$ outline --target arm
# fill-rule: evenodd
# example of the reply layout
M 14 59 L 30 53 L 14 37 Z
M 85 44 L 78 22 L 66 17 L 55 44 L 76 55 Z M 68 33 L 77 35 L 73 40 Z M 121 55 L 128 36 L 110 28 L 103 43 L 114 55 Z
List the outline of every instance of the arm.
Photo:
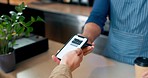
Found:
M 103 32 L 103 26 L 105 25 L 107 14 L 108 16 L 109 10 L 109 0 L 95 0 L 92 10 L 92 11 L 86 22 L 85 26 L 84 27 L 83 33 L 82 34 L 87 37 L 89 37 L 87 38 L 91 41 L 89 42 L 93 42 L 96 38 L 96 37 L 100 35 L 101 32 Z
M 56 66 L 52 72 L 49 78 L 72 78 L 72 75 L 70 69 L 67 65 L 63 64 L 59 64 L 61 65 Z
M 107 14 L 108 16 L 109 10 L 109 0 L 95 0 L 92 11 L 86 22 L 86 23 L 84 27 L 82 35 L 88 38 L 89 41 L 87 42 L 90 44 L 92 43 L 93 46 L 91 48 L 90 46 L 86 48 L 83 50 L 84 54 L 85 55 L 86 55 L 91 52 L 94 48 L 94 44 L 93 43 L 95 39 L 99 36 L 102 31 L 103 33 L 103 26 L 105 25 Z
M 88 38 L 89 42 L 89 43 L 93 43 L 93 42 L 96 38 L 97 37 L 100 35 L 101 31 L 101 29 L 97 24 L 93 23 L 87 23 L 84 28 L 82 35 Z

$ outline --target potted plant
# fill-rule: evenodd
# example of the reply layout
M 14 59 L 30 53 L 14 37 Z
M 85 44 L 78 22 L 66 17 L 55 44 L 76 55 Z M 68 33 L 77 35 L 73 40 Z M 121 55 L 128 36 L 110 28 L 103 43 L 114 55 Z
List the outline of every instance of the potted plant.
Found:
M 15 6 L 16 13 L 15 11 L 9 11 L 10 15 L 2 15 L 0 18 L 0 69 L 4 70 L 5 72 L 9 72 L 13 70 L 15 67 L 15 56 L 13 46 L 14 46 L 17 39 L 23 36 L 29 36 L 31 31 L 33 31 L 33 27 L 31 27 L 31 23 L 32 24 L 35 22 L 39 21 L 43 21 L 43 19 L 38 16 L 36 19 L 33 17 L 32 16 L 30 20 L 25 20 L 25 17 L 23 15 L 23 10 L 27 7 L 23 2 L 22 4 Z

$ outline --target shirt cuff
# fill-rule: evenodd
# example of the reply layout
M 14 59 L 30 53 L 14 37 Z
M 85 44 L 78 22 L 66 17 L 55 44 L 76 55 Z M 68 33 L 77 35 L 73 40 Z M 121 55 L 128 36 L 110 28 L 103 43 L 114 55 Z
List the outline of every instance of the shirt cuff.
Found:
M 71 70 L 70 69 L 67 65 L 63 64 L 59 64 L 61 65 L 56 66 L 52 72 L 49 78 L 72 78 Z

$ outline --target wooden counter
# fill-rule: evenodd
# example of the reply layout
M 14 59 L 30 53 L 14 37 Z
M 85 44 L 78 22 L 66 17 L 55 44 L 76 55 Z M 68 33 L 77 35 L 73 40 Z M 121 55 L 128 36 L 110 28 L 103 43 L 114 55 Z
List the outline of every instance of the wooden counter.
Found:
M 10 4 L 12 5 L 16 5 L 21 3 L 22 1 L 26 3 L 30 9 L 31 8 L 32 8 L 44 11 L 53 12 L 55 12 L 67 14 L 71 14 L 78 15 L 89 16 L 90 13 L 92 9 L 92 7 L 83 6 L 77 5 L 63 4 L 58 2 L 52 3 L 39 3 L 39 1 L 37 0 L 10 0 Z M 0 3 L 7 3 L 7 1 L 5 0 L 1 0 Z
M 134 67 L 130 65 L 118 62 L 104 57 L 93 53 L 91 53 L 84 57 L 84 58 L 82 62 L 80 67 L 73 72 L 73 78 L 134 78 Z M 63 46 L 63 44 L 53 41 L 49 40 L 49 51 L 46 52 L 31 58 L 31 59 L 26 60 L 17 65 L 16 70 L 8 74 L 11 75 L 15 78 L 48 78 L 48 77 L 53 69 L 57 64 L 51 59 L 51 55 L 54 54 L 55 54 L 55 52 Z
M 81 15 L 85 16 L 89 16 L 89 15 L 91 11 L 91 7 L 82 6 L 78 5 L 73 5 L 58 3 L 50 3 L 52 4 L 39 5 L 31 4 L 27 5 L 31 8 L 33 8 L 37 9 L 51 12 L 55 12 L 67 14 Z M 42 6 L 43 7 L 38 7 L 38 6 Z

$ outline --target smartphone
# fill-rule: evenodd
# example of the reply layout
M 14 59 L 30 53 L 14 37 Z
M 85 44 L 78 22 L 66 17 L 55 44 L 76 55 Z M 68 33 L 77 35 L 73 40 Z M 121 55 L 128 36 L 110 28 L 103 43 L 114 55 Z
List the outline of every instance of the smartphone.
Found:
M 88 39 L 85 37 L 78 35 L 74 35 L 64 46 L 56 55 L 56 56 L 60 61 L 61 59 L 64 55 L 72 50 L 74 50 L 78 48 L 82 48 L 86 47 L 86 46 Z

